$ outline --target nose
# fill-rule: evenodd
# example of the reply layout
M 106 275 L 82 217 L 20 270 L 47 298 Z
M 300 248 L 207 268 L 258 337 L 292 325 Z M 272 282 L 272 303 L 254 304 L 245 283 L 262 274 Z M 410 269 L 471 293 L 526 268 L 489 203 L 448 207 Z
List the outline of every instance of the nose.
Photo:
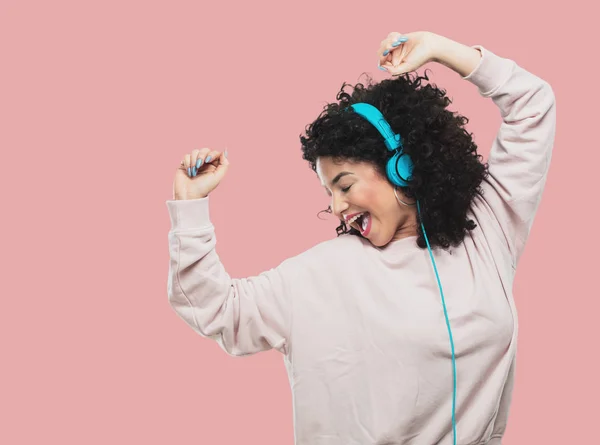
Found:
M 338 196 L 334 193 L 332 197 L 331 208 L 333 213 L 338 219 L 343 220 L 342 212 L 346 211 L 348 207 L 347 203 L 344 199 L 339 197 L 337 199 L 336 196 Z

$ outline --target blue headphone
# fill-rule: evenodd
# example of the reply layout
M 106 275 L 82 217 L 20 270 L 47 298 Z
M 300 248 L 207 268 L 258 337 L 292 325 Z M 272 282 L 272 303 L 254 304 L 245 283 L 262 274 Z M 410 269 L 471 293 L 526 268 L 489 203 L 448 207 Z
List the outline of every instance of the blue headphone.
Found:
M 367 103 L 357 103 L 350 106 L 359 114 L 377 128 L 385 140 L 385 144 L 389 151 L 397 151 L 388 161 L 386 167 L 386 172 L 389 179 L 394 185 L 404 187 L 408 186 L 412 175 L 413 165 L 412 161 L 408 155 L 403 152 L 403 146 L 401 136 L 394 133 L 389 124 L 377 108 Z
M 397 186 L 404 187 L 408 186 L 412 177 L 413 163 L 409 155 L 404 153 L 401 136 L 393 131 L 389 124 L 378 109 L 372 105 L 365 103 L 356 103 L 350 106 L 354 111 L 368 121 L 378 130 L 385 140 L 385 144 L 389 151 L 393 151 L 397 152 L 388 160 L 386 167 L 387 176 L 391 183 Z M 451 346 L 453 378 L 452 419 L 453 433 L 453 444 L 456 445 L 456 425 L 455 418 L 456 396 L 456 364 L 453 338 L 448 317 L 444 296 L 435 261 L 430 246 L 422 220 L 419 201 L 417 199 L 417 208 L 419 216 L 421 220 L 421 225 L 435 273 L 440 292 Z

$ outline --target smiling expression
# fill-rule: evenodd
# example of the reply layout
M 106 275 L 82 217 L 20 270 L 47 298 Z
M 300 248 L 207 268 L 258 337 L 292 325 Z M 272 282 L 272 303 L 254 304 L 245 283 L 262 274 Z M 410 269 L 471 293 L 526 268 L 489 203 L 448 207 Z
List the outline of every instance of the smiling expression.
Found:
M 370 226 L 363 235 L 374 245 L 380 247 L 385 245 L 392 241 L 410 236 L 416 236 L 416 212 L 415 207 L 408 207 L 400 204 L 394 194 L 394 186 L 384 177 L 380 174 L 372 164 L 365 162 L 357 162 L 344 159 L 336 161 L 331 157 L 318 157 L 316 163 L 316 172 L 327 194 L 331 199 L 331 211 L 341 221 L 345 222 L 356 214 L 363 212 L 369 212 Z M 397 189 L 398 197 L 407 203 L 413 201 L 402 193 L 401 189 Z M 359 226 L 356 221 L 351 226 L 358 230 Z

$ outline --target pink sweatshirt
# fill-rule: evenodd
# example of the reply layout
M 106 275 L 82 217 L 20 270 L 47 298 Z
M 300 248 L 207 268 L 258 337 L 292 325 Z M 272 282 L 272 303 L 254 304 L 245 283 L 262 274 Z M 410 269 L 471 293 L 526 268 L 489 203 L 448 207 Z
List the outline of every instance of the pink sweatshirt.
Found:
M 233 279 L 225 270 L 217 255 L 215 229 L 209 217 L 209 198 L 166 202 L 172 225 L 168 235 L 170 252 L 168 298 L 176 313 L 199 335 L 215 339 L 226 352 L 236 357 L 274 348 L 282 352 L 293 394 L 295 439 L 297 445 L 409 444 L 414 445 L 452 444 L 452 369 L 449 339 L 437 282 L 427 249 L 417 248 L 416 237 L 403 238 L 380 248 L 357 236 L 345 235 L 327 240 L 257 276 Z M 478 225 L 452 253 L 434 250 L 455 344 L 457 375 L 457 445 L 500 445 L 506 427 L 514 379 L 517 338 L 517 316 L 512 290 L 517 262 L 523 251 L 545 184 L 554 141 L 556 112 L 554 93 L 549 84 L 510 61 L 476 45 L 483 55 L 479 64 L 465 79 L 477 86 L 481 95 L 495 101 L 503 120 L 489 156 L 490 176 L 483 184 L 484 198 L 475 198 L 470 216 Z

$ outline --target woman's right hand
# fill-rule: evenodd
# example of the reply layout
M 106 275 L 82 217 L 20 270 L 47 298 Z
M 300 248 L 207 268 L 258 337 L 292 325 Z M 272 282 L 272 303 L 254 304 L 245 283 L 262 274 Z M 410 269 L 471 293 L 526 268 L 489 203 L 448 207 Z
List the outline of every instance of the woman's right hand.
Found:
M 175 200 L 183 200 L 198 199 L 206 197 L 210 192 L 216 188 L 228 170 L 229 162 L 225 152 L 214 151 L 207 148 L 193 150 L 191 154 L 186 154 L 175 174 L 173 186 L 173 196 Z M 194 167 L 198 170 L 194 176 Z
M 377 53 L 379 57 L 379 65 L 391 74 L 395 76 L 401 75 L 416 70 L 428 62 L 435 61 L 437 47 L 442 36 L 430 32 L 420 31 L 406 34 L 402 34 L 397 32 L 392 32 L 381 42 Z

